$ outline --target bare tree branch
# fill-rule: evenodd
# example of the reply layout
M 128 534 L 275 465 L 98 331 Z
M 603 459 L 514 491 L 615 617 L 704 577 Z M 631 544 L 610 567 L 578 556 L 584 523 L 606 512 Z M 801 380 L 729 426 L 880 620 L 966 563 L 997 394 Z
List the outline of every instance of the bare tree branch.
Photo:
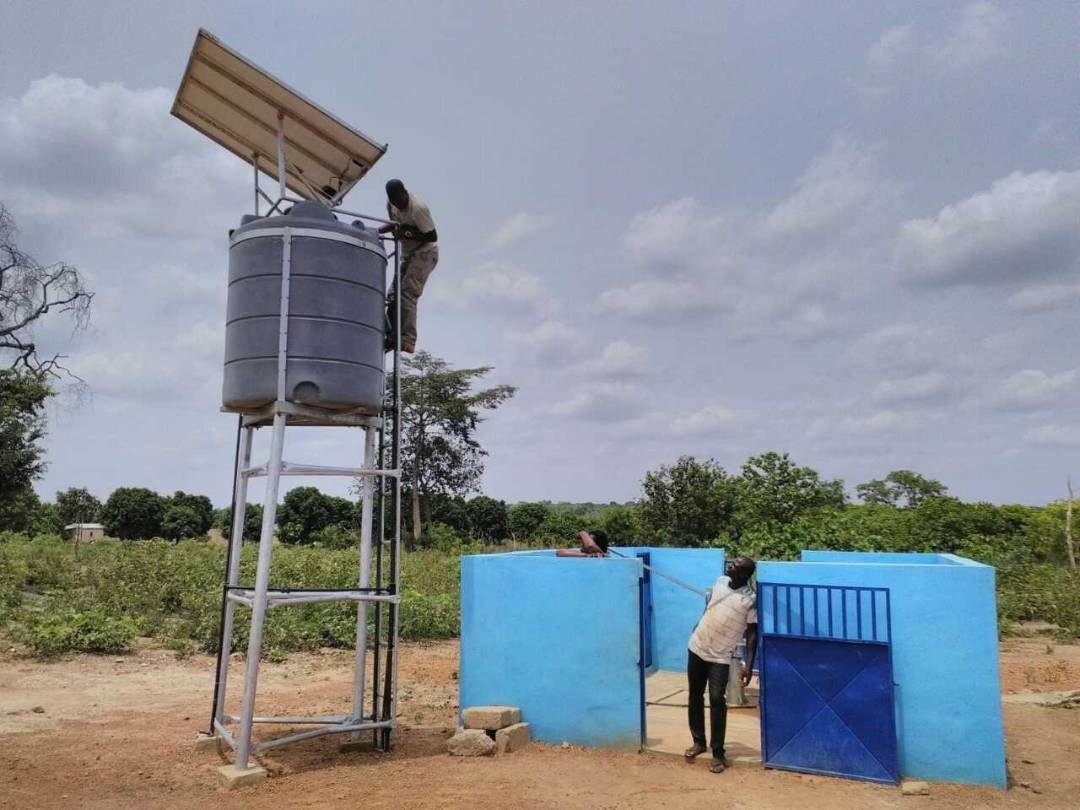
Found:
M 11 353 L 10 367 L 59 378 L 64 374 L 81 383 L 80 379 L 63 365 L 64 355 L 55 354 L 48 358 L 41 356 L 34 338 L 34 330 L 43 317 L 60 315 L 71 319 L 76 330 L 84 328 L 88 322 L 93 293 L 86 288 L 76 267 L 61 262 L 46 267 L 16 246 L 17 229 L 9 211 L 0 203 L 0 351 L 6 350 Z

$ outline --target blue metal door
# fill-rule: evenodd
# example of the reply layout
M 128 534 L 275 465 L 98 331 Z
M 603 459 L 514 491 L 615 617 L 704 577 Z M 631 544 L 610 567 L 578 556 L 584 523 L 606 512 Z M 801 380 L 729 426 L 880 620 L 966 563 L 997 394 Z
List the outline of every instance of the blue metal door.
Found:
M 759 631 L 761 638 L 761 726 L 763 763 L 767 767 L 897 784 L 899 773 L 893 694 L 889 591 L 884 588 L 758 583 Z

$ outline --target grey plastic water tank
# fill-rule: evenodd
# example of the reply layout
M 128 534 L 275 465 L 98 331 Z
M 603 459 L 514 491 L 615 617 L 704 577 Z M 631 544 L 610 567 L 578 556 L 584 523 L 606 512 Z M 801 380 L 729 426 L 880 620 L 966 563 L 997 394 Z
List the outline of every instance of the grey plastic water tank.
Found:
M 360 225 L 341 224 L 326 207 L 312 201 L 296 204 L 286 215 L 263 218 L 245 217 L 243 225 L 231 234 L 223 397 L 225 407 L 246 411 L 272 403 L 276 398 L 284 227 L 291 230 L 290 285 L 285 400 L 335 410 L 355 409 L 374 415 L 380 412 L 384 388 L 384 316 L 386 255 L 376 234 Z

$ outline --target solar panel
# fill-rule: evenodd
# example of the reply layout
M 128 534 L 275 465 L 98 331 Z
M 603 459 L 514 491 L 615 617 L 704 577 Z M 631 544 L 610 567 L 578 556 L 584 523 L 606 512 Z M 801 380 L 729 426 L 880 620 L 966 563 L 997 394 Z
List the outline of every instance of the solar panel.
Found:
M 279 180 L 277 141 L 279 121 L 283 127 L 286 186 L 300 197 L 311 200 L 339 202 L 382 156 L 387 148 L 330 114 L 231 49 L 200 28 L 172 108 L 172 114 L 274 179 Z

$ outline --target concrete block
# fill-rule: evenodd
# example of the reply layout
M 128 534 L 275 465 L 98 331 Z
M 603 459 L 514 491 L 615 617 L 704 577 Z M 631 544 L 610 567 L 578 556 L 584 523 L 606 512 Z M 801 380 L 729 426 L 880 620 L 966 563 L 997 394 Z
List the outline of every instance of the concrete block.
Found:
M 243 770 L 236 768 L 235 764 L 231 764 L 217 768 L 217 770 L 225 787 L 230 790 L 249 786 L 263 780 L 267 775 L 266 769 L 258 766 L 251 766 Z
M 457 756 L 482 756 L 494 754 L 496 742 L 490 738 L 485 731 L 478 729 L 459 729 L 457 733 L 448 740 L 447 747 L 450 754 Z
M 480 706 L 463 709 L 463 721 L 465 729 L 475 729 L 495 731 L 521 722 L 521 712 L 519 708 L 506 706 Z
M 901 780 L 901 795 L 908 796 L 929 795 L 930 791 L 928 783 L 924 781 Z
M 199 733 L 196 738 L 194 744 L 196 750 L 200 752 L 215 752 L 220 750 L 220 738 L 215 735 L 208 735 L 203 733 Z
M 528 723 L 517 723 L 495 732 L 496 754 L 510 753 L 527 745 L 530 739 L 530 727 Z
M 729 766 L 734 767 L 745 768 L 749 767 L 758 768 L 762 768 L 762 758 L 754 756 L 737 756 L 728 759 Z

